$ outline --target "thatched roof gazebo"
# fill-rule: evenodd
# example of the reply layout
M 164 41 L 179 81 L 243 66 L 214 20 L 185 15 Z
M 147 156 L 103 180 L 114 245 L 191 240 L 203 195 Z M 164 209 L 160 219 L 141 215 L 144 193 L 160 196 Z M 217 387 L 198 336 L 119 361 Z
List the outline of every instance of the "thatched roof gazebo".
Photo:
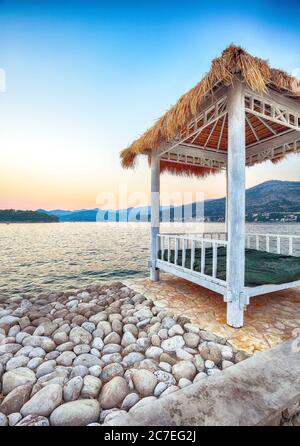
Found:
M 198 84 L 188 92 L 148 130 L 121 153 L 122 167 L 133 168 L 138 155 L 146 155 L 151 165 L 152 176 L 151 181 L 151 279 L 159 280 L 159 269 L 172 273 L 222 294 L 227 304 L 227 323 L 235 328 L 243 325 L 243 311 L 250 297 L 268 292 L 300 285 L 300 269 L 295 247 L 296 236 L 255 234 L 255 254 L 251 245 L 251 237 L 245 233 L 245 167 L 269 160 L 276 163 L 291 153 L 300 152 L 300 81 L 277 69 L 270 68 L 266 61 L 252 56 L 239 47 L 230 46 L 213 62 L 210 70 Z M 203 236 L 159 234 L 159 179 L 160 173 L 165 171 L 177 174 L 193 175 L 202 177 L 223 170 L 227 170 L 227 232 L 214 238 Z M 258 268 L 267 268 L 257 253 L 264 255 L 264 262 L 268 262 L 268 254 L 276 264 L 281 272 L 284 264 L 290 261 L 282 257 L 291 257 L 296 275 L 277 279 L 266 280 L 258 284 L 247 284 L 247 256 L 254 255 Z M 288 253 L 283 255 L 286 237 Z M 271 251 L 274 239 L 276 243 L 275 253 Z M 219 270 L 223 258 L 225 267 Z

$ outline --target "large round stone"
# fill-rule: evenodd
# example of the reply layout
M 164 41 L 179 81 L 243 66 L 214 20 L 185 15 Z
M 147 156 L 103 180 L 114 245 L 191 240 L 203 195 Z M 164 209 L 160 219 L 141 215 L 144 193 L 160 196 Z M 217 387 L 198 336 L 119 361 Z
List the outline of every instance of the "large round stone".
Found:
M 21 409 L 21 413 L 24 417 L 30 415 L 49 416 L 56 407 L 61 403 L 62 399 L 62 389 L 60 385 L 56 384 L 49 384 L 36 393 Z
M 25 337 L 22 343 L 24 347 L 25 346 L 40 347 L 46 352 L 49 352 L 55 349 L 56 345 L 54 341 L 48 337 L 44 336 L 27 336 L 29 337 Z
M 80 376 L 75 376 L 66 383 L 63 389 L 63 397 L 66 402 L 73 401 L 79 398 L 83 384 L 83 378 Z
M 167 384 L 168 386 L 175 385 L 176 383 L 176 381 L 174 377 L 171 373 L 161 370 L 158 370 L 153 373 L 159 382 L 163 382 Z
M 187 379 L 191 381 L 192 381 L 195 376 L 197 371 L 196 368 L 193 363 L 192 363 L 188 361 L 180 361 L 172 367 L 172 373 L 173 375 L 176 379 L 178 381 L 183 378 Z
M 153 395 L 154 388 L 156 387 L 157 383 L 157 379 L 151 371 L 144 369 L 140 369 L 138 370 L 134 370 L 132 374 L 132 380 L 137 391 L 142 397 Z
M 14 343 L 7 343 L 3 345 L 0 345 L 0 355 L 2 355 L 6 353 L 10 353 L 15 354 L 17 351 L 21 349 L 21 345 Z
M 135 364 L 145 359 L 145 357 L 143 354 L 136 352 L 132 352 L 123 357 L 123 364 L 127 367 L 133 366 Z
M 196 354 L 198 355 L 195 355 L 193 361 L 196 368 L 198 372 L 203 372 L 205 368 L 205 363 L 203 359 L 200 354 Z
M 136 393 L 131 393 L 127 395 L 123 401 L 121 408 L 122 409 L 127 411 L 132 407 L 140 400 L 140 396 Z
M 90 423 L 96 422 L 99 418 L 100 406 L 98 400 L 88 399 L 83 399 L 75 401 L 68 402 L 56 408 L 52 413 L 50 417 L 50 424 L 54 426 L 84 426 Z
M 103 387 L 100 396 L 99 401 L 102 409 L 109 409 L 119 407 L 129 392 L 129 388 L 127 382 L 124 378 L 117 376 L 112 379 L 107 383 Z
M 90 354 L 81 354 L 74 360 L 73 364 L 74 366 L 81 365 L 88 367 L 88 368 L 93 366 L 96 365 L 101 365 L 101 360 L 94 355 Z
M 200 339 L 199 335 L 198 334 L 189 332 L 190 333 L 185 333 L 183 336 L 185 343 L 187 347 L 194 348 L 198 346 Z
M 83 387 L 81 393 L 81 397 L 84 398 L 97 398 L 99 394 L 102 384 L 101 380 L 94 376 L 88 375 L 84 377 L 83 382 Z
M 101 373 L 100 378 L 104 381 L 102 382 L 106 382 L 117 376 L 123 376 L 124 372 L 123 366 L 121 364 L 117 363 L 113 363 L 104 367 Z
M 0 411 L 6 415 L 19 412 L 21 408 L 28 400 L 30 396 L 32 388 L 32 384 L 27 384 L 16 387 L 5 397 L 0 406 Z
M 22 385 L 29 384 L 33 385 L 36 381 L 35 375 L 33 371 L 29 369 L 24 367 L 20 367 L 5 373 L 2 379 L 2 392 L 5 396 L 17 387 Z
M 151 310 L 147 308 L 142 308 L 134 313 L 134 316 L 138 318 L 139 320 L 143 320 L 148 319 L 153 317 L 153 314 Z
M 104 339 L 104 344 L 109 344 L 111 343 L 116 344 L 120 344 L 121 340 L 121 338 L 119 334 L 115 332 L 110 332 Z
M 5 414 L 4 414 L 0 412 L 0 427 L 8 426 L 8 419 Z
M 204 360 L 209 360 L 213 361 L 216 365 L 220 364 L 222 360 L 222 354 L 220 349 L 216 343 L 212 342 L 203 342 L 203 343 L 199 345 L 198 349 L 200 353 L 200 354 Z
M 65 343 L 67 342 L 69 338 L 67 333 L 63 331 L 59 332 L 58 332 L 53 335 L 53 339 L 56 344 L 56 345 L 60 345 Z
M 183 329 L 179 324 L 176 324 L 172 326 L 168 331 L 168 335 L 171 337 L 177 335 L 182 335 L 184 334 L 184 330 Z
M 148 358 L 158 360 L 160 356 L 163 352 L 163 349 L 159 347 L 155 346 L 151 346 L 146 350 L 145 354 Z
M 92 335 L 86 330 L 80 327 L 74 327 L 71 331 L 69 335 L 69 337 L 70 341 L 74 343 L 75 345 L 80 344 L 89 344 L 92 340 Z
M 161 347 L 164 351 L 171 352 L 181 348 L 185 345 L 185 342 L 182 336 L 178 335 L 177 335 L 163 341 L 162 340 Z
M 123 347 L 127 347 L 127 346 L 136 342 L 136 338 L 130 331 L 126 331 L 128 332 L 125 332 L 122 339 L 121 344 Z
M 6 371 L 9 371 L 20 367 L 24 367 L 28 364 L 29 360 L 30 359 L 26 356 L 20 355 L 12 358 L 7 362 L 6 367 Z
M 73 361 L 76 357 L 76 355 L 74 352 L 70 351 L 66 351 L 62 353 L 57 357 L 56 361 L 58 365 L 67 366 L 71 366 L 73 362 Z
M 49 422 L 47 418 L 42 416 L 34 415 L 29 415 L 24 418 L 18 423 L 17 422 L 16 426 L 49 426 Z

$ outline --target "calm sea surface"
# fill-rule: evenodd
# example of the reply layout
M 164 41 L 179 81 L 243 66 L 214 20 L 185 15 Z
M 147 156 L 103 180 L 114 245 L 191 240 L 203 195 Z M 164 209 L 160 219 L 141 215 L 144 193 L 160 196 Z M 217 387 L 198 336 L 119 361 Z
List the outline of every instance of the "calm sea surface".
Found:
M 142 277 L 148 274 L 147 264 L 149 253 L 149 223 L 56 223 L 42 224 L 0 224 L 0 251 L 1 255 L 0 278 L 0 294 L 34 293 L 79 288 L 104 280 L 121 279 L 127 277 L 138 276 Z M 246 226 L 248 232 L 300 235 L 300 224 L 258 224 Z M 203 232 L 203 226 L 189 223 L 184 225 L 162 227 L 162 232 Z M 224 231 L 224 225 L 217 223 L 205 224 L 205 232 Z

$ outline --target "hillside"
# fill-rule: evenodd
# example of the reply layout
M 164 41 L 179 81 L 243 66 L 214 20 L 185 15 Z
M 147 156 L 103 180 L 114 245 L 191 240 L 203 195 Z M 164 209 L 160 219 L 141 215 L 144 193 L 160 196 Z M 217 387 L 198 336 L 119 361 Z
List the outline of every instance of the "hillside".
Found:
M 22 223 L 37 222 L 58 222 L 59 218 L 56 216 L 36 211 L 29 211 L 31 210 L 26 211 L 9 209 L 10 210 L 0 210 L 0 222 L 7 223 L 14 223 L 18 222 Z
M 249 221 L 257 220 L 261 221 L 274 220 L 279 220 L 289 214 L 294 213 L 299 214 L 292 218 L 300 220 L 300 185 L 300 181 L 296 182 L 272 180 L 263 183 L 251 188 L 246 191 L 246 219 Z M 60 221 L 83 221 L 87 222 L 100 221 L 126 221 L 129 212 L 132 218 L 132 208 L 114 211 L 93 209 L 89 210 L 65 211 L 66 210 L 41 211 L 59 217 Z M 220 221 L 224 220 L 225 210 L 225 198 L 204 201 L 204 218 L 214 221 Z M 146 207 L 135 208 L 132 220 L 150 221 L 150 207 Z M 181 207 L 175 207 L 171 206 L 170 209 L 161 208 L 161 217 L 171 216 L 171 221 L 174 221 L 174 215 L 181 215 Z M 185 206 L 185 215 L 196 217 L 196 202 L 189 205 Z

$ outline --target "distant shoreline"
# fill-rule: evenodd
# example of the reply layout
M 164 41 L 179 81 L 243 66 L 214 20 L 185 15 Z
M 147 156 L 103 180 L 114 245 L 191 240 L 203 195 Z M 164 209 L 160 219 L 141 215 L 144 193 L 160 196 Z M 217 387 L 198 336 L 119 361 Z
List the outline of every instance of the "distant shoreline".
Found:
M 0 221 L 0 225 L 21 224 L 40 224 L 40 223 L 44 224 L 70 223 L 74 224 L 79 223 L 102 223 L 106 224 L 113 223 L 118 223 L 122 224 L 131 223 L 144 223 L 142 224 L 148 223 L 150 226 L 150 222 L 142 221 L 10 221 L 6 222 L 4 221 Z M 293 224 L 300 225 L 300 222 L 294 221 L 281 222 L 279 221 L 267 221 L 255 222 L 251 221 L 249 222 L 245 221 L 246 225 L 288 225 Z M 210 224 L 225 224 L 225 222 L 212 221 L 200 222 L 191 221 L 183 222 L 179 221 L 167 222 L 165 221 L 160 224 L 187 224 L 191 223 Z
M 59 223 L 63 223 L 59 221 L 6 221 L 0 221 L 0 224 L 6 225 L 13 224 L 35 224 L 44 223 L 48 224 Z

